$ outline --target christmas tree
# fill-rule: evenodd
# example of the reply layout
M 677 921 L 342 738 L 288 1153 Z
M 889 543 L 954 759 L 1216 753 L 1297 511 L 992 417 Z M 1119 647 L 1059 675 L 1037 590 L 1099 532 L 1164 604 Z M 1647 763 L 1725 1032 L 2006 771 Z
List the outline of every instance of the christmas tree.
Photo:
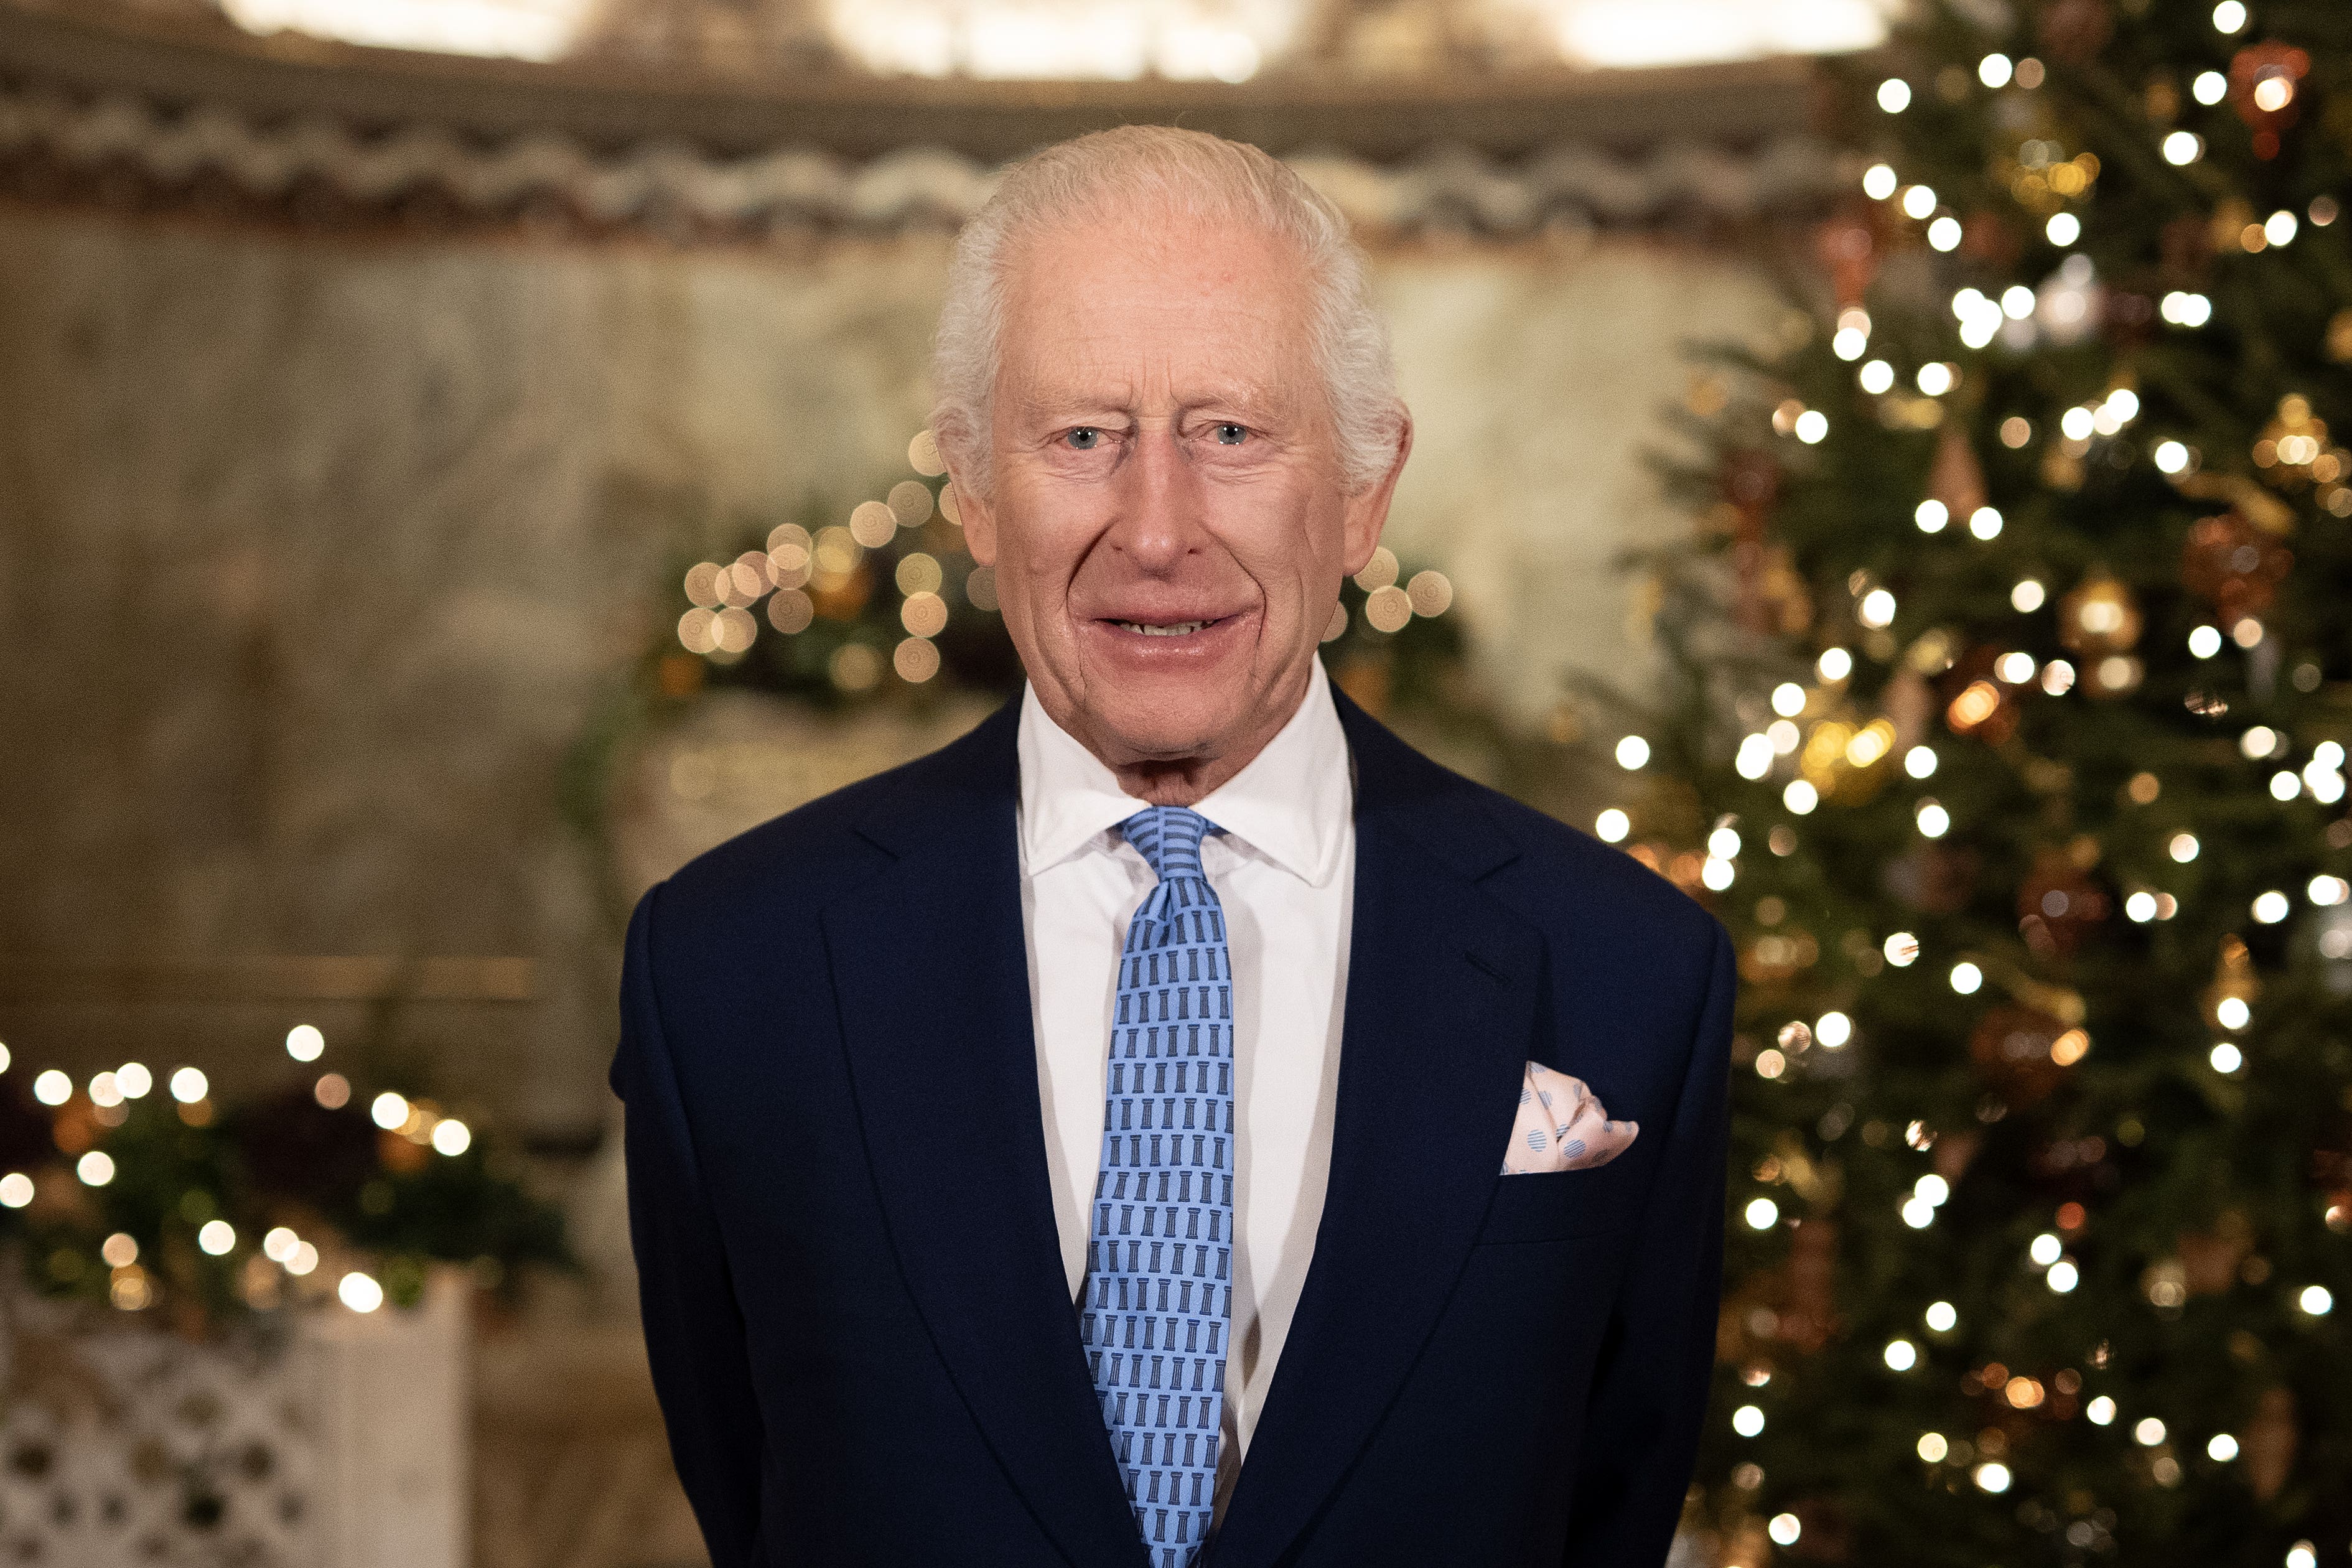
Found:
M 1685 1538 L 1712 1563 L 2345 1564 L 2352 1532 L 2352 837 L 2344 772 L 2352 729 L 2352 459 L 2328 431 L 2352 429 L 2352 257 L 2338 200 L 2352 188 L 2352 9 L 2335 0 L 2263 5 L 1979 1 L 1923 10 L 1869 66 L 1838 72 L 1837 135 L 1853 154 L 1851 196 L 1821 227 L 1801 331 L 1769 351 L 1726 354 L 1693 422 L 1707 457 L 1675 476 L 1705 520 L 1698 544 L 1655 557 L 1672 695 L 1616 747 L 1625 793 L 1597 826 L 1714 906 L 1737 940 L 1743 978 L 1721 1370 Z

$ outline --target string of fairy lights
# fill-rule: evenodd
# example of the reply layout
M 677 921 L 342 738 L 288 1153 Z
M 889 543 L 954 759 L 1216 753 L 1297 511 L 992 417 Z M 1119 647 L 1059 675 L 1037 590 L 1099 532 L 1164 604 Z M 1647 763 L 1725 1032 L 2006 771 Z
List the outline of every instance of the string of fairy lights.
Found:
M 68 1146 L 95 1140 L 95 1131 L 122 1126 L 133 1104 L 162 1089 L 180 1122 L 194 1129 L 212 1126 L 217 1113 L 208 1076 L 195 1066 L 178 1066 L 163 1078 L 136 1060 L 97 1072 L 79 1088 L 70 1074 L 54 1067 L 36 1073 L 30 1088 L 35 1101 L 59 1114 L 68 1134 L 58 1142 L 79 1186 L 94 1190 L 111 1185 L 119 1173 L 116 1160 L 102 1148 Z M 249 1251 L 237 1282 L 247 1300 L 274 1300 L 279 1286 L 272 1272 L 300 1282 L 315 1275 L 324 1259 L 319 1245 L 285 1224 L 269 1227 L 256 1246 L 217 1211 L 217 1195 L 194 1185 L 179 1195 L 176 1215 L 193 1229 L 195 1247 L 207 1257 L 230 1258 L 244 1245 Z M 473 1145 L 473 1131 L 463 1120 L 443 1115 L 433 1102 L 386 1090 L 369 1102 L 370 1118 L 383 1132 L 444 1157 L 462 1155 Z M 137 1312 L 153 1304 L 157 1295 L 135 1237 L 117 1230 L 100 1244 L 100 1257 L 109 1269 L 109 1300 L 119 1310 Z M 337 1272 L 333 1294 L 346 1308 L 362 1314 L 375 1311 L 386 1300 L 383 1285 L 365 1269 L 349 1267 Z M 33 1173 L 13 1169 L 0 1173 L 0 1206 L 25 1211 L 43 1195 Z M 289 1029 L 283 1046 L 294 1062 L 318 1063 L 327 1049 L 324 1033 L 314 1025 L 300 1022 Z M 350 1104 L 354 1089 L 344 1074 L 328 1069 L 310 1086 L 317 1105 L 339 1111 Z M 87 1114 L 88 1134 L 71 1131 L 75 1110 Z M 13 1067 L 12 1052 L 0 1043 L 0 1074 Z
M 2053 608 L 2063 655 L 1965 648 L 1942 628 L 1897 640 L 1897 595 L 1864 570 L 1845 583 L 1862 653 L 1897 668 L 1880 714 L 1856 714 L 1849 695 L 1857 650 L 1834 645 L 1820 652 L 1808 681 L 1781 681 L 1760 704 L 1769 715 L 1738 740 L 1733 763 L 1742 780 L 1779 787 L 1779 804 L 1792 820 L 1905 787 L 1918 838 L 1937 841 L 1964 826 L 1933 788 L 1943 762 L 1926 731 L 1937 717 L 1956 740 L 2005 741 L 2030 694 L 2062 700 L 2122 700 L 2143 685 L 2142 613 L 2125 582 L 2096 566 L 2067 587 L 2030 574 L 2013 582 L 2008 602 L 2021 619 Z M 1844 289 L 1828 341 L 1885 429 L 1944 431 L 1915 527 L 1966 548 L 2000 539 L 2007 519 L 1989 500 L 1972 451 L 1946 414 L 1975 353 L 2074 344 L 2095 330 L 2106 302 L 2095 262 L 2081 250 L 2101 163 L 2036 129 L 1993 172 L 2062 256 L 2042 282 L 1958 289 L 1948 301 L 1957 353 L 1932 354 L 1902 370 L 1896 350 L 1879 351 L 1859 287 Z M 2181 495 L 2227 507 L 2190 531 L 2181 580 L 2214 607 L 2186 637 L 2195 662 L 2260 648 L 2271 637 L 2263 618 L 2287 568 L 2288 503 L 2250 480 L 2208 471 L 2204 455 L 2182 435 L 2145 430 L 2145 407 L 2126 370 L 2098 395 L 2060 408 L 2043 442 L 2042 480 L 2074 489 L 2089 461 L 2147 459 Z M 2011 1406 L 2126 1427 L 2160 1486 L 2179 1485 L 2184 1443 L 2218 1466 L 2237 1462 L 2246 1444 L 2236 1431 L 2184 1434 L 2085 1387 L 2084 1371 L 2067 1367 L 2041 1377 L 1993 1363 L 1969 1371 L 1963 1386 Z M 2032 982 L 1982 952 L 1930 953 L 1916 932 L 1902 929 L 1855 957 L 1863 973 L 1941 963 L 1951 994 L 1967 998 L 1997 979 L 2048 1014 L 2046 1027 L 2011 1028 L 2001 1050 L 2068 1068 L 2093 1049 L 2081 994 Z M 2273 488 L 2306 489 L 2318 511 L 2352 518 L 2352 460 L 2304 395 L 2286 393 L 2246 455 Z M 2275 802 L 2339 805 L 2348 790 L 2341 741 L 2305 740 L 2258 722 L 2238 731 L 2237 749 Z M 1738 883 L 1750 837 L 1735 813 L 1717 817 L 1696 853 L 1634 840 L 1636 811 L 1613 805 L 1597 813 L 1594 832 L 1679 881 L 1724 894 Z M 2228 937 L 2202 1000 L 2213 1073 L 2238 1077 L 2261 984 L 2242 940 Z M 1863 195 L 1937 254 L 1959 250 L 1973 222 L 1931 188 L 1877 161 L 1861 174 Z M 2235 199 L 2221 203 L 2209 236 L 2217 249 L 2274 254 L 2341 218 L 2340 200 L 2322 194 L 2302 210 L 2254 214 Z M 1998 1426 L 1969 1435 L 1927 1429 L 1916 1439 L 1920 1462 L 1990 1497 L 2011 1489 L 2014 1457 Z M 2196 74 L 2189 94 L 2208 108 L 2238 91 L 2273 116 L 2295 103 L 2309 57 L 2281 47 L 2250 69 Z M 2183 827 L 2155 836 L 2161 858 L 2121 879 L 2120 911 L 2135 924 L 2174 920 L 2185 895 L 2165 889 L 2162 865 L 2188 866 L 2201 853 L 2198 836 Z M 1750 1063 L 1759 1079 L 1780 1079 L 1808 1048 L 1842 1052 L 1857 1036 L 1847 1012 L 1785 1022 Z M 2055 1296 L 2073 1294 L 2084 1279 L 2073 1242 L 2089 1222 L 2083 1204 L 2066 1202 L 2020 1259 Z M 2334 912 L 2352 900 L 2346 879 L 2320 873 L 2300 888 L 2264 888 L 2243 911 L 2258 925 L 2278 925 L 2304 906 Z M 1949 67 L 1933 87 L 1953 100 L 1972 88 L 2033 91 L 2048 75 L 2040 60 L 1984 54 L 1970 82 Z M 1941 1298 L 1919 1308 L 1917 1331 L 1887 1337 L 1880 1359 L 1896 1375 L 1924 1365 L 1923 1345 L 1958 1333 L 1959 1309 Z M 1751 953 L 1757 972 L 1790 973 L 1814 959 L 1812 938 L 1776 931 L 1786 905 L 1765 898 Z M 2050 878 L 2021 927 L 2032 946 L 2036 922 L 2077 918 L 2105 893 L 2063 868 Z M 1775 435 L 1806 447 L 1829 438 L 1832 414 L 1790 395 L 1770 410 Z M 2212 299 L 2184 288 L 2164 293 L 2152 310 L 2167 330 L 2196 333 L 2214 320 Z M 1947 1176 L 1930 1169 L 1900 1199 L 1901 1222 L 1926 1231 L 1952 1194 Z M 2193 128 L 2153 130 L 2156 153 L 2176 168 L 2203 158 L 2207 142 Z M 2141 1289 L 2158 1310 L 2179 1309 L 2188 1291 L 2178 1262 L 2151 1267 Z M 2329 1315 L 2336 1297 L 2323 1283 L 2284 1280 L 2286 1301 L 2307 1320 Z M 1651 768 L 1651 738 L 1629 732 L 1614 744 L 1615 762 L 1630 775 Z M 2315 945 L 2326 960 L 2352 960 L 2352 920 L 2324 923 Z M 1751 1440 L 1766 1430 L 1765 1405 L 1743 1401 L 1727 1416 L 1734 1436 Z M 1782 1224 L 1780 1203 L 1759 1193 L 1738 1212 L 1759 1233 Z M 2033 419 L 2020 412 L 1998 422 L 1997 439 L 2014 451 L 2036 440 Z M 1916 87 L 1895 76 L 1873 95 L 1885 115 L 1909 110 Z M 2125 787 L 2135 807 L 2158 807 L 2164 781 L 2142 770 Z M 1795 1545 L 1805 1521 L 1782 1510 L 1762 1527 L 1775 1546 Z M 2352 361 L 2352 307 L 2329 326 L 2329 352 Z M 2248 26 L 2245 5 L 2223 0 L 2211 23 L 2226 37 Z M 1769 855 L 1795 853 L 1796 832 L 1784 821 L 1759 835 Z M 2201 689 L 2186 699 L 2191 712 L 2223 720 L 2227 700 Z M 2084 1518 L 2064 1537 L 2075 1548 L 2102 1545 L 2103 1522 Z M 2295 691 L 2315 692 L 2323 672 L 2308 660 L 2284 672 Z M 2333 1231 L 2352 1231 L 2352 1204 L 2332 1199 L 2325 1219 Z M 2316 1568 L 2315 1548 L 2301 1540 L 2285 1552 L 2286 1568 Z M 1937 1134 L 1914 1121 L 1903 1142 L 1924 1155 Z M 1760 1489 L 1764 1471 L 1751 1461 L 1733 1468 L 1737 1487 Z M 2133 1117 L 2115 1130 L 2117 1142 L 2137 1144 L 2146 1129 Z M 1769 1384 L 1772 1369 L 1758 1361 L 1741 1374 L 1749 1388 Z M 2332 848 L 2352 847 L 2352 821 L 2326 828 Z M 2105 1155 L 2102 1137 L 2070 1154 L 2086 1165 Z
M 843 522 L 811 531 L 795 521 L 771 530 L 763 550 L 745 551 L 730 562 L 700 562 L 688 570 L 683 584 L 690 606 L 677 622 L 677 641 L 688 651 L 723 665 L 742 658 L 760 635 L 752 607 L 766 598 L 765 619 L 776 633 L 788 637 L 805 631 L 821 616 L 847 620 L 863 609 L 875 585 L 867 554 L 889 547 L 902 533 L 919 531 L 936 516 L 960 531 L 961 504 L 951 480 L 933 490 L 928 480 L 942 477 L 947 468 L 928 428 L 908 442 L 907 459 L 919 478 L 894 483 L 884 499 L 861 501 Z M 891 579 L 902 597 L 898 617 L 905 634 L 890 654 L 890 668 L 910 686 L 929 682 L 942 668 L 937 639 L 948 626 L 947 557 L 961 542 L 949 540 L 947 548 L 918 549 L 898 556 Z M 873 689 L 883 672 L 876 649 L 862 642 L 845 642 L 832 654 L 827 673 L 836 688 L 852 692 Z M 996 610 L 992 570 L 974 565 L 961 577 L 961 597 L 975 611 Z

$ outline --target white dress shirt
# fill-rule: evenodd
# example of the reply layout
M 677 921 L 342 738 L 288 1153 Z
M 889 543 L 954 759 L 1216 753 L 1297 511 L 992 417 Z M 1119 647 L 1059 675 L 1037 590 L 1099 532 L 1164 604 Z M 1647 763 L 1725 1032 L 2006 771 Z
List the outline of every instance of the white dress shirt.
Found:
M 1265 1399 L 1311 1258 L 1328 1180 L 1349 951 L 1355 845 L 1349 755 L 1319 657 L 1300 707 L 1257 756 L 1193 807 L 1219 829 L 1202 842 L 1202 864 L 1225 913 L 1234 987 L 1236 1134 L 1232 1311 L 1216 1506 L 1221 1514 Z M 1053 721 L 1025 687 L 1017 740 L 1023 906 L 1046 1151 L 1066 1280 L 1074 1301 L 1083 1285 L 1092 1194 L 1102 1152 L 1106 1065 L 1120 949 L 1132 917 L 1157 879 L 1116 826 L 1148 805 L 1123 793 L 1113 772 Z

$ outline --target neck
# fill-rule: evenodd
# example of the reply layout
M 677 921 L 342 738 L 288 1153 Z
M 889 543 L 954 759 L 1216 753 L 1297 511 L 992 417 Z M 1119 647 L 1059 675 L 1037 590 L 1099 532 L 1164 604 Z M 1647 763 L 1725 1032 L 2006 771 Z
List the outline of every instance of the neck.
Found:
M 1178 759 L 1113 767 L 1122 792 L 1154 805 L 1192 806 L 1239 773 L 1263 745 L 1244 755 Z

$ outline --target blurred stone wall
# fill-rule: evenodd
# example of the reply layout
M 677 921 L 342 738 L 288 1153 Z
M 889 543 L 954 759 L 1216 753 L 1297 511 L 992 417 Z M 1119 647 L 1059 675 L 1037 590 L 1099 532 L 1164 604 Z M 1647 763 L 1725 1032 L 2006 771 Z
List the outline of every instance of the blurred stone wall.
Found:
M 0 1037 L 26 1066 L 199 1061 L 225 1086 L 289 1069 L 276 1042 L 294 1021 L 317 1022 L 336 1047 L 428 1056 L 448 1093 L 550 1131 L 593 1129 L 604 1116 L 618 949 L 593 873 L 555 812 L 557 764 L 598 700 L 676 608 L 661 564 L 698 517 L 783 512 L 809 495 L 847 505 L 897 477 L 929 403 L 923 364 L 946 246 L 940 236 L 794 241 L 759 250 L 463 238 L 312 239 L 257 226 L 0 206 Z M 1615 551 L 1684 524 L 1661 504 L 1638 455 L 1690 379 L 1678 342 L 1753 330 L 1778 313 L 1741 257 L 1608 232 L 1594 240 L 1423 243 L 1375 255 L 1418 437 L 1389 537 L 1408 560 L 1448 571 L 1487 679 L 1531 720 L 1548 708 L 1565 667 L 1640 679 Z M 503 966 L 451 966 L 398 1006 L 368 1002 L 340 971 L 262 963 L 272 956 L 520 960 Z

